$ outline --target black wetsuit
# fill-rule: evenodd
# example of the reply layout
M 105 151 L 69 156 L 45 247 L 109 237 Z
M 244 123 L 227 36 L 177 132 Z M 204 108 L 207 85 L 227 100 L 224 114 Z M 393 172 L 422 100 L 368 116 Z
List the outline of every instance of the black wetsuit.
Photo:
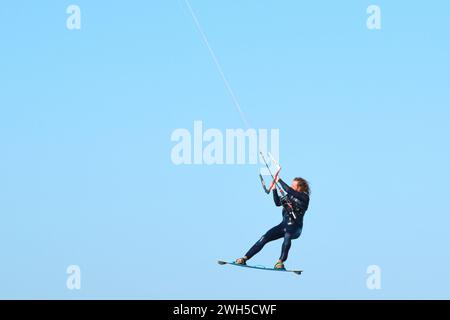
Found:
M 283 206 L 282 214 L 283 218 L 282 222 L 265 233 L 253 246 L 246 254 L 245 256 L 249 259 L 259 252 L 263 248 L 266 243 L 279 239 L 284 238 L 280 259 L 282 261 L 286 261 L 288 256 L 289 250 L 291 246 L 291 240 L 299 238 L 301 234 L 303 225 L 303 217 L 309 206 L 309 195 L 304 192 L 297 192 L 280 179 L 279 182 L 281 186 L 287 194 L 283 197 L 280 198 L 276 189 L 273 190 L 274 201 L 277 206 Z

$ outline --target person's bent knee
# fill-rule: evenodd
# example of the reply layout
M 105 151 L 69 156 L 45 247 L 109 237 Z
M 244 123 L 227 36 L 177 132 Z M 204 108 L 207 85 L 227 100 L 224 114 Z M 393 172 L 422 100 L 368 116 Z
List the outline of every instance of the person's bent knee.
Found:
M 301 236 L 302 230 L 299 230 L 293 234 L 291 234 L 291 239 L 297 239 Z
M 299 238 L 300 236 L 300 234 L 297 234 L 290 237 L 292 238 L 290 239 L 294 240 Z
M 295 239 L 294 235 L 293 235 L 290 233 L 286 233 L 284 239 L 287 241 L 294 239 Z

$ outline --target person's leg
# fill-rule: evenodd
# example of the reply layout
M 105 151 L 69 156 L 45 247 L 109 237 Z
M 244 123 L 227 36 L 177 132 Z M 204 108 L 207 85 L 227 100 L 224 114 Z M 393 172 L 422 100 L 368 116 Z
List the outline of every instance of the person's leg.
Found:
M 288 257 L 289 251 L 291 247 L 292 240 L 299 238 L 302 230 L 299 228 L 293 232 L 289 229 L 284 235 L 284 241 L 283 241 L 281 254 L 279 260 L 282 263 L 286 261 Z
M 280 239 L 284 236 L 284 228 L 282 224 L 279 224 L 268 231 L 255 243 L 245 255 L 246 260 L 250 259 L 260 251 L 268 242 Z
M 289 251 L 291 246 L 292 235 L 290 233 L 286 233 L 284 236 L 284 240 L 282 246 L 281 254 L 279 260 L 279 262 L 283 262 L 287 260 Z

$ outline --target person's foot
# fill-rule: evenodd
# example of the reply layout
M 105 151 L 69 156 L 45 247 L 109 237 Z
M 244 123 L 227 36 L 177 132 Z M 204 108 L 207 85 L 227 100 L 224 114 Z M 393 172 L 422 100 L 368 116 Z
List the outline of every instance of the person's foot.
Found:
M 245 257 L 240 258 L 236 259 L 235 263 L 241 265 L 246 265 L 246 261 L 249 260 Z
M 274 267 L 274 269 L 279 270 L 285 270 L 284 264 L 283 261 L 279 260 L 279 262 L 278 260 Z

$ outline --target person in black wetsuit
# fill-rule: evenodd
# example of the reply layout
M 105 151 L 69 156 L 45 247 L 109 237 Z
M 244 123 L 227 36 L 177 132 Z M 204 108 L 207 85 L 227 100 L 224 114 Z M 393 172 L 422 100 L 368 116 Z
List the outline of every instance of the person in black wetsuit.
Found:
M 283 206 L 282 214 L 283 218 L 282 222 L 265 233 L 250 249 L 243 257 L 236 260 L 236 263 L 245 265 L 246 261 L 250 259 L 262 249 L 268 242 L 284 238 L 281 254 L 279 259 L 275 265 L 275 269 L 284 269 L 284 263 L 287 259 L 291 244 L 291 240 L 299 238 L 301 234 L 303 226 L 303 218 L 309 206 L 310 194 L 310 190 L 308 182 L 302 178 L 295 178 L 290 186 L 278 178 L 277 181 L 286 193 L 284 197 L 280 197 L 276 188 L 273 191 L 273 195 L 276 206 Z

